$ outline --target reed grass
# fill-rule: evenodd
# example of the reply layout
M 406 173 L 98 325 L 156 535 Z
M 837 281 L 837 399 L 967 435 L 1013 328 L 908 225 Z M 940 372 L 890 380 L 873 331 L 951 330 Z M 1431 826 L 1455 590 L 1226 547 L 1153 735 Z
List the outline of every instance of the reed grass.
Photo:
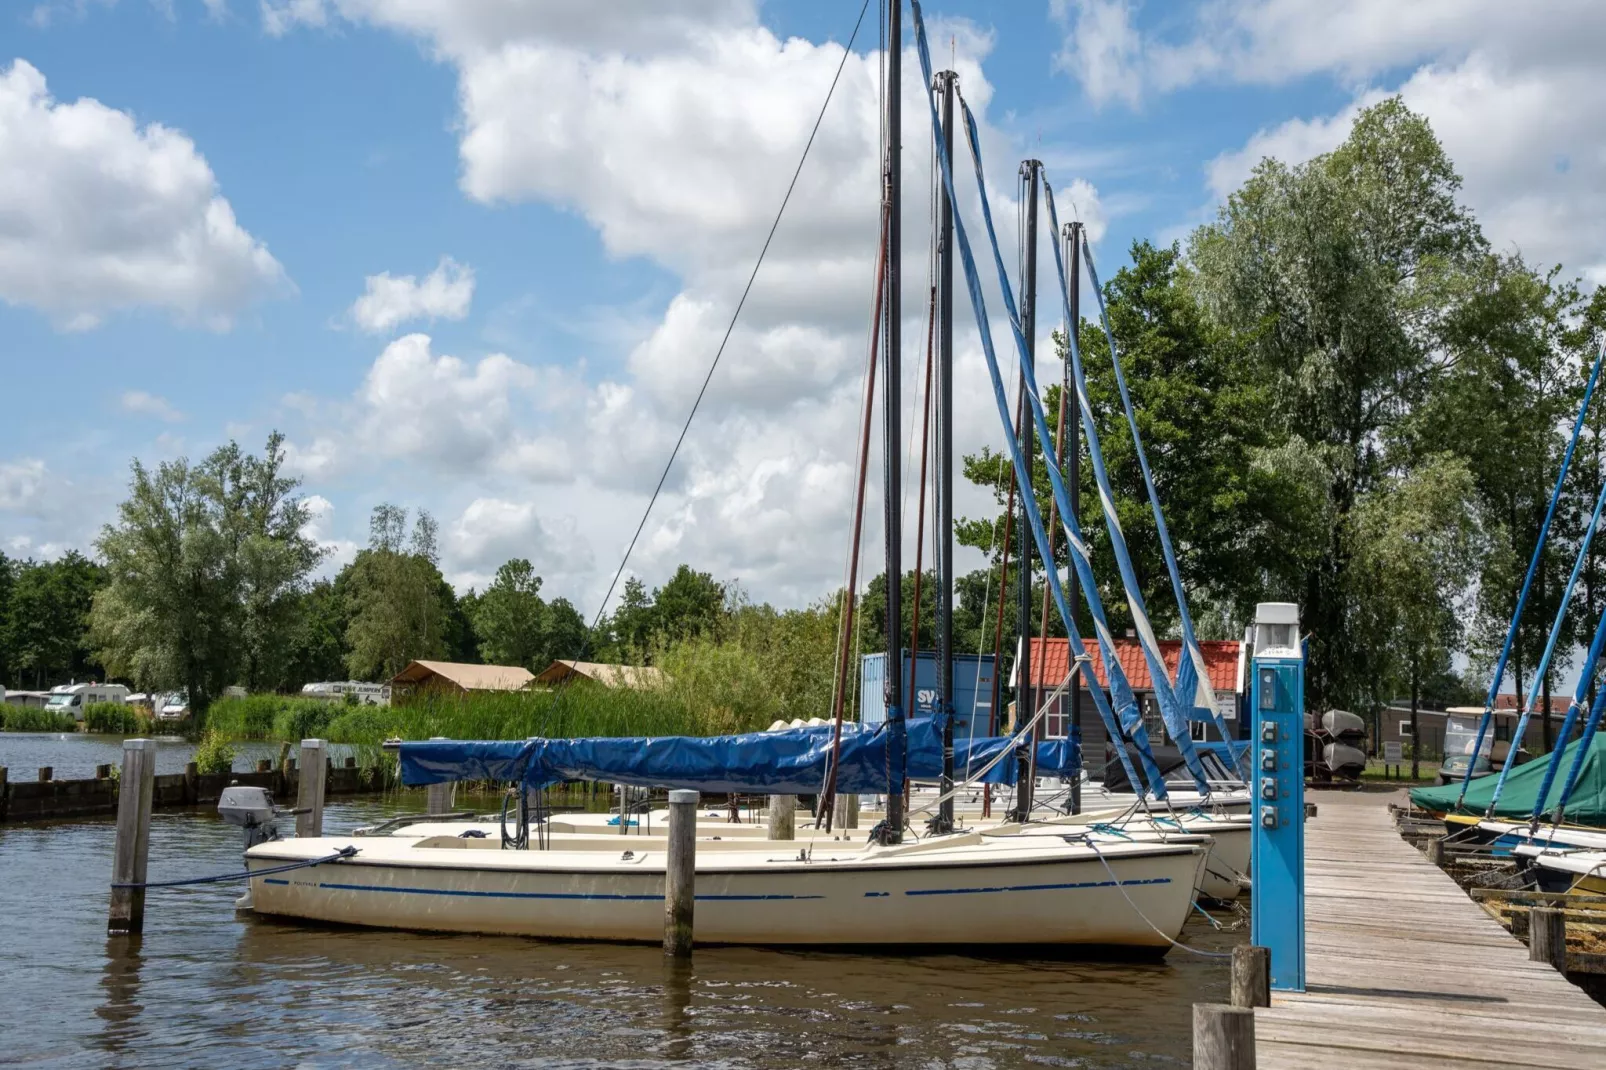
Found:
M 71 714 L 58 714 L 40 707 L 27 707 L 8 703 L 0 707 L 0 731 L 15 732 L 76 732 L 78 727 L 76 719 Z
M 130 735 L 150 734 L 154 732 L 154 718 L 141 712 L 139 707 L 113 702 L 87 704 L 84 711 L 84 731 L 91 733 Z

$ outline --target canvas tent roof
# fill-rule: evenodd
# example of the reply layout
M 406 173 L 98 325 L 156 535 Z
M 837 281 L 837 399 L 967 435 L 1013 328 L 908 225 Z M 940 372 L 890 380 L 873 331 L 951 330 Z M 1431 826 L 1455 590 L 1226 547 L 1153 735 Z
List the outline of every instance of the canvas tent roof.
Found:
M 535 676 L 527 669 L 517 666 L 482 665 L 421 660 L 414 660 L 391 680 L 392 685 L 404 687 L 448 683 L 464 690 L 484 690 L 505 691 L 518 690 L 527 686 Z
M 1606 733 L 1597 733 L 1591 741 L 1566 811 L 1566 820 L 1572 823 L 1606 827 Z M 1509 820 L 1530 816 L 1549 761 L 1547 755 L 1514 768 L 1508 777 L 1493 816 Z M 1414 806 L 1436 812 L 1452 811 L 1460 792 L 1460 781 L 1445 786 L 1413 789 L 1409 795 Z M 1482 814 L 1487 812 L 1498 776 L 1497 772 L 1473 781 L 1468 788 L 1463 808 L 1467 812 Z M 1567 745 L 1561 760 L 1560 768 L 1545 803 L 1546 811 L 1552 809 L 1558 799 L 1579 741 Z
M 621 687 L 635 689 L 654 687 L 666 682 L 667 676 L 658 668 L 587 662 L 561 659 L 556 661 L 534 678 L 538 683 L 549 686 L 562 683 L 575 677 L 583 677 L 613 688 Z

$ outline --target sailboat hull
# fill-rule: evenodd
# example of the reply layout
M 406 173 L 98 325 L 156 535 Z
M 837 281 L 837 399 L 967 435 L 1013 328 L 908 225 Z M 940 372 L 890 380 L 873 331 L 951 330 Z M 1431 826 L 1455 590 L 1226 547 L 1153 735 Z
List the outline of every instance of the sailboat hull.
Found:
M 696 874 L 696 937 L 699 943 L 775 945 L 1055 945 L 1108 946 L 1164 951 L 1186 920 L 1203 851 L 1196 845 L 1174 849 L 1124 852 L 1111 846 L 1102 859 L 1083 852 L 981 849 L 890 858 L 799 861 L 795 855 L 772 858 L 714 858 Z M 631 858 L 598 860 L 596 852 L 465 850 L 420 850 L 417 845 L 358 840 L 359 856 L 349 861 L 251 878 L 251 906 L 259 914 L 382 928 L 516 935 L 575 940 L 659 941 L 664 927 L 664 856 L 660 850 L 630 851 Z M 324 839 L 261 845 L 246 856 L 254 871 L 329 853 L 347 843 Z

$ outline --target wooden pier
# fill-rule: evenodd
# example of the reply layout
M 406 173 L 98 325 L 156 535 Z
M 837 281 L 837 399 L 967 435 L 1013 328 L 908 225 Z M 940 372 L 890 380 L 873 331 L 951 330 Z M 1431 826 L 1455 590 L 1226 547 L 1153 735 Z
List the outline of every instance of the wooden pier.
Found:
M 1552 968 L 1529 960 L 1529 950 L 1473 902 L 1450 878 L 1401 837 L 1386 808 L 1391 795 L 1324 792 L 1316 797 L 1320 813 L 1306 824 L 1307 993 L 1273 993 L 1270 1007 L 1255 1011 L 1256 1056 L 1259 1070 L 1374 1070 L 1416 1070 L 1429 1067 L 1494 1070 L 1515 1065 L 1560 1070 L 1606 1066 L 1606 1009 Z

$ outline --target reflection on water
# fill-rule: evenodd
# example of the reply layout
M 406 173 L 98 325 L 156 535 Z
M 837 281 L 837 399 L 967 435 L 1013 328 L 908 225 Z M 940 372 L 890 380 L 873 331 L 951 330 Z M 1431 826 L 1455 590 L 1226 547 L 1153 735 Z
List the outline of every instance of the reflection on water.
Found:
M 1220 963 L 1175 951 L 1165 964 L 1087 963 L 933 955 L 889 956 L 734 948 L 700 948 L 688 966 L 667 962 L 658 947 L 551 943 L 523 939 L 394 933 L 288 925 L 234 914 L 234 884 L 152 892 L 142 939 L 104 936 L 112 836 L 109 822 L 0 828 L 0 915 L 9 921 L 0 953 L 7 1058 L 61 1065 L 412 1065 L 422 1062 L 594 1067 L 711 1066 L 1007 1066 L 1035 1064 L 1093 1067 L 1188 1064 L 1191 1002 L 1225 998 L 1226 970 Z M 206 814 L 157 815 L 152 833 L 150 875 L 154 881 L 226 871 L 239 866 L 239 833 Z M 328 827 L 341 830 L 385 815 L 381 804 L 336 801 L 326 810 Z M 1188 941 L 1220 951 L 1231 941 L 1199 922 Z

